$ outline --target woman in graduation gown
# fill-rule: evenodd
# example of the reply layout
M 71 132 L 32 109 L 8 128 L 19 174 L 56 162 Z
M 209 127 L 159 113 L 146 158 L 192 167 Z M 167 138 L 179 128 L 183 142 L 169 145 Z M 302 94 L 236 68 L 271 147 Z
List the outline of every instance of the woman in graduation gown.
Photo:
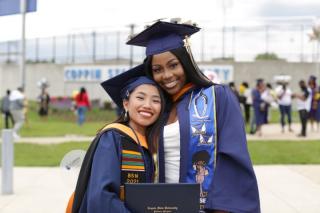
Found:
M 257 182 L 248 151 L 244 123 L 238 101 L 230 89 L 224 85 L 215 85 L 205 77 L 196 64 L 193 59 L 187 39 L 192 34 L 201 30 L 194 25 L 177 23 L 177 21 L 171 22 L 158 21 L 129 40 L 127 44 L 146 47 L 146 68 L 147 75 L 153 78 L 165 92 L 167 105 L 165 110 L 166 118 L 159 143 L 158 167 L 159 173 L 159 182 L 174 183 L 199 183 L 201 187 L 200 200 L 200 207 L 202 212 L 213 212 L 256 213 L 260 212 L 259 196 Z
M 67 212 L 76 212 L 83 213 L 87 212 L 98 213 L 124 213 L 130 212 L 122 201 L 123 197 L 123 188 L 124 183 L 138 183 L 153 182 L 154 170 L 154 165 L 151 154 L 155 151 L 152 137 L 156 136 L 159 129 L 157 121 L 163 109 L 163 97 L 161 94 L 161 89 L 156 86 L 155 82 L 143 75 L 143 65 L 140 65 L 120 75 L 101 83 L 103 87 L 118 106 L 124 108 L 124 113 L 114 122 L 106 126 L 99 132 L 88 150 L 82 165 L 73 199 L 70 200 L 68 207 Z

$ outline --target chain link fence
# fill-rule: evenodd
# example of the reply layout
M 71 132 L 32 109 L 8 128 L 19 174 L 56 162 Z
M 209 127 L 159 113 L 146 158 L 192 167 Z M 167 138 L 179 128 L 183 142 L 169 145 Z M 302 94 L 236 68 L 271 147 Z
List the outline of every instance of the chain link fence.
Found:
M 197 61 L 204 62 L 224 58 L 231 59 L 237 61 L 253 61 L 258 54 L 271 53 L 275 54 L 280 58 L 292 62 L 315 62 L 317 58 L 318 52 L 316 43 L 310 41 L 308 34 L 311 30 L 312 26 L 307 24 L 295 25 L 270 25 L 251 27 L 239 27 L 209 28 L 203 29 L 198 33 L 193 36 L 191 40 L 193 53 Z M 130 60 L 130 46 L 125 44 L 130 32 L 128 31 L 79 33 L 53 37 L 28 39 L 26 41 L 26 59 L 27 63 L 53 63 L 64 64 L 87 63 L 95 63 L 104 62 L 110 60 Z M 20 40 L 0 42 L 0 63 L 18 63 L 20 46 Z M 144 59 L 144 48 L 137 47 L 133 47 L 133 61 L 140 61 Z

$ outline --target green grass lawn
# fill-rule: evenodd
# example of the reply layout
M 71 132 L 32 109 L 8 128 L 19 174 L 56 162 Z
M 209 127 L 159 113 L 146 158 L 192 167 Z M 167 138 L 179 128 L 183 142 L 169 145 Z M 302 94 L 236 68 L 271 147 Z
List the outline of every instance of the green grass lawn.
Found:
M 316 141 L 300 141 L 302 142 L 294 141 L 249 141 L 248 146 L 251 157 L 254 164 L 320 164 L 320 140 Z
M 101 127 L 107 123 L 110 123 L 116 119 L 116 115 L 114 110 L 106 110 L 94 109 L 87 112 L 86 121 L 83 126 L 79 127 L 76 123 L 76 115 L 70 110 L 50 110 L 48 118 L 46 121 L 41 119 L 37 113 L 37 106 L 36 102 L 30 102 L 28 111 L 27 116 L 27 120 L 20 132 L 22 137 L 60 136 L 69 135 L 80 135 L 93 136 Z M 271 109 L 269 117 L 270 123 L 279 123 L 280 117 L 279 111 L 276 109 Z M 298 115 L 296 111 L 293 111 L 293 122 L 298 122 Z M 3 119 L 0 119 L 0 128 L 3 128 Z M 248 124 L 246 128 L 248 132 L 249 130 Z
M 25 143 L 19 143 L 14 145 L 14 150 L 15 166 L 59 166 L 60 162 L 65 154 L 72 150 L 76 150 L 80 149 L 83 150 L 87 150 L 88 146 L 89 146 L 89 142 L 67 142 L 69 143 L 54 144 L 44 145 Z
M 20 133 L 22 137 L 60 136 L 69 135 L 80 135 L 93 136 L 102 126 L 115 120 L 116 116 L 115 111 L 111 110 L 106 110 L 94 109 L 87 112 L 86 120 L 83 126 L 78 126 L 76 122 L 76 115 L 70 110 L 51 110 L 47 120 L 41 119 L 37 113 L 37 109 L 36 104 L 31 102 L 27 115 L 27 120 L 23 126 Z M 3 128 L 3 119 L 1 119 L 0 124 L 0 128 Z
M 21 134 L 24 137 L 28 137 L 76 135 L 82 135 L 93 136 L 102 126 L 115 120 L 116 116 L 114 110 L 103 110 L 95 109 L 88 111 L 86 121 L 83 126 L 79 127 L 76 123 L 76 115 L 70 110 L 51 111 L 47 121 L 41 120 L 37 113 L 37 104 L 31 101 L 28 113 L 28 122 L 22 127 Z M 278 141 L 249 141 L 248 146 L 254 164 L 320 164 L 320 141 L 306 141 L 302 142 Z M 87 149 L 89 142 L 75 142 L 71 143 L 44 145 L 17 143 L 15 145 L 15 166 L 58 166 L 61 160 L 66 153 L 75 149 Z M 270 111 L 270 123 L 279 123 L 279 114 L 278 110 L 274 109 Z M 298 119 L 297 113 L 293 111 L 293 121 L 297 123 Z M 3 119 L 0 119 L 0 128 L 3 128 Z
M 255 165 L 268 164 L 320 164 L 320 141 L 306 141 L 302 142 L 290 141 L 249 141 L 248 144 L 249 150 L 252 160 Z M 72 142 L 68 143 L 58 144 L 43 145 L 23 143 L 19 143 L 15 144 L 15 166 L 59 166 L 60 162 L 65 154 L 72 150 L 80 149 L 85 150 L 89 147 L 89 142 Z

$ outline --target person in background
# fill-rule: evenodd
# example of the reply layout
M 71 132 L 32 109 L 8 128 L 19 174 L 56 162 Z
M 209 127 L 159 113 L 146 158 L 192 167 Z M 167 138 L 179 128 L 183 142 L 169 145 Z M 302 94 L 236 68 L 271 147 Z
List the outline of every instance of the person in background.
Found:
M 161 121 L 160 116 L 163 112 L 164 99 L 160 89 L 155 82 L 144 76 L 144 66 L 142 64 L 124 73 L 109 79 L 101 84 L 112 99 L 122 111 L 117 120 L 107 125 L 103 128 L 99 132 L 90 146 L 84 159 L 74 195 L 70 200 L 67 209 L 67 213 L 90 213 L 127 213 L 132 212 L 126 206 L 123 201 L 124 192 L 123 187 L 125 183 L 148 183 L 153 182 L 155 172 L 153 159 L 157 151 L 157 139 L 160 133 L 159 125 Z
M 244 114 L 245 108 L 245 99 L 244 94 L 245 88 L 243 84 L 243 81 L 239 86 L 238 92 L 240 105 L 241 109 L 243 112 Z M 244 117 L 245 119 L 245 114 Z
M 306 137 L 307 135 L 307 128 L 308 112 L 310 111 L 311 105 L 311 99 L 312 99 L 311 95 L 311 91 L 308 89 L 306 84 L 304 80 L 300 80 L 299 83 L 299 84 L 301 91 L 302 92 L 294 94 L 293 97 L 297 99 L 297 107 L 299 114 L 301 125 L 301 131 L 299 135 L 298 133 L 298 137 Z
M 20 87 L 16 89 L 18 90 L 13 90 L 11 93 L 9 98 L 10 102 L 10 111 L 12 115 L 14 120 L 13 135 L 14 139 L 19 139 L 20 137 L 19 132 L 23 125 L 25 121 L 25 115 L 24 111 L 25 105 L 25 101 L 26 99 L 24 94 L 23 93 L 23 89 L 24 88 Z
M 229 86 L 231 90 L 234 94 L 239 102 L 240 103 L 241 103 L 240 100 L 241 102 L 240 97 L 240 95 L 238 91 L 234 82 L 230 82 L 229 85 Z
M 266 119 L 267 115 L 266 110 L 267 112 L 267 104 L 261 97 L 263 93 L 266 89 L 266 87 L 263 79 L 258 79 L 257 81 L 256 88 L 252 90 L 253 107 L 254 111 L 254 115 L 256 128 L 256 134 L 257 132 L 258 136 L 262 136 L 262 125 L 266 123 Z
M 317 107 L 316 116 L 315 116 L 316 118 L 318 130 L 319 133 L 320 131 L 320 84 L 318 87 L 317 93 L 315 97 L 318 102 L 317 103 Z
M 237 91 L 239 91 L 239 95 L 242 96 L 243 96 L 244 92 L 246 88 L 246 87 L 242 84 L 246 82 L 242 82 L 239 86 L 239 90 Z
M 200 70 L 193 58 L 188 40 L 189 36 L 201 30 L 194 25 L 186 23 L 180 23 L 176 19 L 171 22 L 158 21 L 130 39 L 127 44 L 146 47 L 146 75 L 152 78 L 162 88 L 166 95 L 166 107 L 159 140 L 159 154 L 157 166 L 159 172 L 158 181 L 164 183 L 199 183 L 201 188 L 200 193 L 200 206 L 201 212 L 245 212 L 256 213 L 260 212 L 259 196 L 257 183 L 247 148 L 244 124 L 238 99 L 228 86 L 213 84 Z
M 291 90 L 288 86 L 288 83 L 286 82 L 281 82 L 277 88 L 276 87 L 276 92 L 278 99 L 279 108 L 280 112 L 280 120 L 282 129 L 282 133 L 286 132 L 285 131 L 285 124 L 286 126 L 285 117 L 287 116 L 288 129 L 289 133 L 293 131 L 291 127 L 292 119 L 291 111 L 292 105 L 292 96 L 293 94 Z
M 246 124 L 249 124 L 250 122 L 251 113 L 250 110 L 251 112 L 252 98 L 252 89 L 250 88 L 248 83 L 247 82 L 243 82 L 242 84 L 244 88 L 243 94 L 244 100 L 244 108 L 245 120 Z
M 12 115 L 10 111 L 10 101 L 9 99 L 11 91 L 7 89 L 6 94 L 2 99 L 1 104 L 1 112 L 3 113 L 5 126 L 4 127 L 9 130 L 10 126 L 9 122 L 11 122 L 11 126 L 15 125 L 14 124 L 14 120 Z
M 269 123 L 270 119 L 270 108 L 276 108 L 278 107 L 277 100 L 277 95 L 275 91 L 274 89 L 273 91 L 272 85 L 269 83 L 267 83 L 266 86 L 266 88 L 261 95 L 262 100 L 266 103 L 265 124 Z
M 320 128 L 319 125 L 320 120 L 319 111 L 320 99 L 318 96 L 318 89 L 316 81 L 317 78 L 315 76 L 311 75 L 309 78 L 308 83 L 309 91 L 311 91 L 311 107 L 309 113 L 309 118 L 311 126 L 311 131 L 314 131 L 314 123 L 317 123 L 317 128 L 318 132 Z
M 86 115 L 86 113 L 89 108 L 90 111 L 91 107 L 91 106 L 88 95 L 85 88 L 81 86 L 80 91 L 75 97 L 76 106 L 77 114 L 77 122 L 79 126 L 82 126 L 85 121 Z
M 46 92 L 46 88 L 41 88 L 41 93 L 38 98 L 39 104 L 39 109 L 38 113 L 39 115 L 43 120 L 47 120 L 49 110 L 50 98 L 50 97 L 47 91 Z

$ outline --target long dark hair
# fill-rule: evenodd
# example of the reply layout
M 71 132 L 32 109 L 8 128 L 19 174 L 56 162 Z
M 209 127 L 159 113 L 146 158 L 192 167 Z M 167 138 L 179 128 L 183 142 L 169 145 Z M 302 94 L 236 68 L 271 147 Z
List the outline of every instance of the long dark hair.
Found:
M 161 128 L 164 122 L 164 116 L 165 104 L 165 100 L 164 95 L 161 88 L 158 86 L 152 85 L 156 87 L 160 95 L 161 103 L 161 110 L 159 116 L 159 118 L 151 125 L 146 128 L 146 136 L 148 147 L 151 153 L 153 154 L 157 153 L 158 147 L 158 142 L 160 134 Z M 126 118 L 125 114 L 125 110 L 121 106 L 121 113 L 119 117 L 113 122 L 111 123 L 120 123 L 129 126 L 128 122 L 129 123 L 130 118 L 129 114 Z M 130 93 L 131 94 L 134 90 Z M 128 99 L 130 96 L 129 94 Z
M 193 61 L 193 57 L 191 53 L 189 54 L 184 46 L 176 49 L 170 50 L 170 52 L 176 56 L 182 65 L 184 72 L 186 76 L 187 82 L 191 82 L 197 86 L 201 87 L 205 87 L 213 85 L 213 81 L 212 83 L 202 72 L 197 65 L 198 64 L 191 62 Z M 146 75 L 153 79 L 152 70 L 152 56 L 147 56 L 144 61 L 146 65 Z

